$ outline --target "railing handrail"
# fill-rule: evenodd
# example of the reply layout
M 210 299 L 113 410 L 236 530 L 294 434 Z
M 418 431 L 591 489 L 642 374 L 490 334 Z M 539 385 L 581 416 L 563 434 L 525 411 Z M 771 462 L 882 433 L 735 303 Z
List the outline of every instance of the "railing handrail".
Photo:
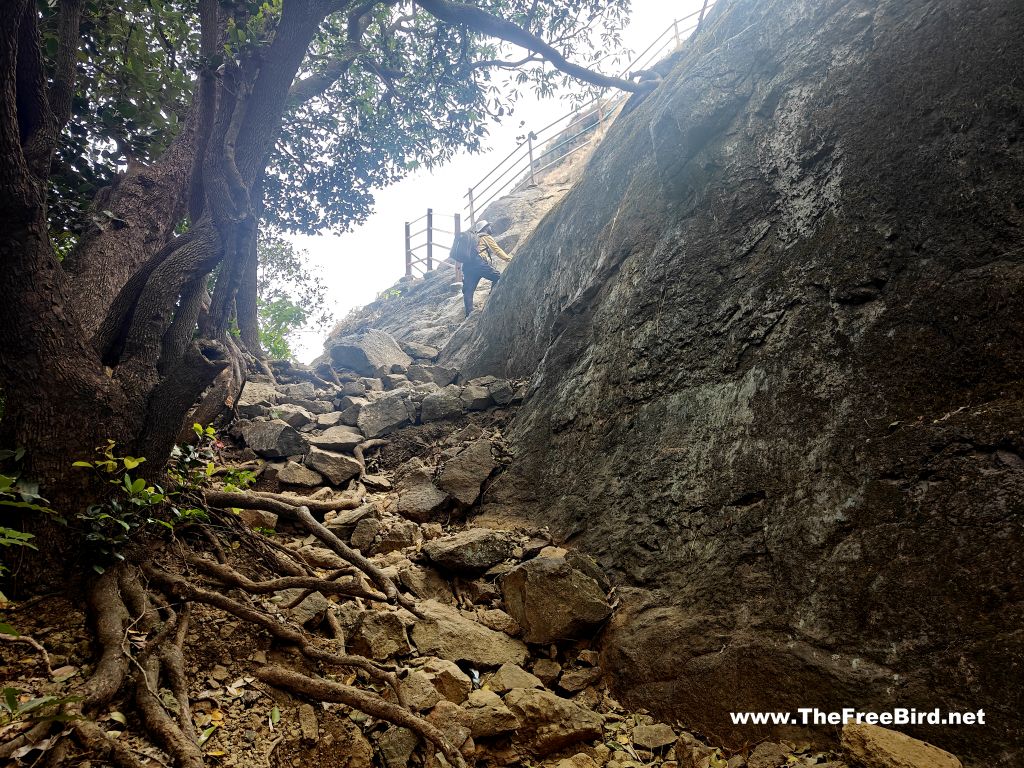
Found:
M 525 139 L 520 142 L 469 189 L 466 194 L 470 226 L 475 223 L 477 206 L 481 209 L 508 189 L 518 190 L 528 183 L 536 184 L 536 175 L 556 165 L 571 155 L 595 141 L 595 132 L 630 94 L 619 92 L 609 97 L 604 96 L 609 89 L 605 87 L 596 95 L 537 130 L 525 129 Z M 432 208 L 428 208 L 426 214 L 405 223 L 405 250 L 406 274 L 411 276 L 415 270 L 425 273 L 445 264 L 443 259 L 434 259 L 433 248 L 446 249 L 451 245 L 435 241 L 434 234 L 452 235 L 453 241 L 462 228 L 462 214 L 435 214 Z M 643 61 L 647 67 L 674 41 L 677 47 L 683 43 L 682 36 L 699 29 L 709 7 L 715 4 L 716 0 L 704 0 L 701 9 L 673 20 L 641 53 L 632 58 L 619 75 L 623 79 L 635 71 Z M 454 230 L 437 227 L 435 222 L 438 217 L 454 220 Z M 591 119 L 590 124 L 580 129 L 575 129 L 576 122 Z M 696 23 L 686 29 L 679 26 L 696 17 Z M 411 228 L 426 219 L 425 227 L 414 232 Z M 426 242 L 414 244 L 413 240 L 425 234 Z M 476 200 L 475 196 L 489 193 L 483 200 Z M 425 248 L 426 256 L 419 256 L 417 252 Z M 512 160 L 525 149 L 525 156 Z M 574 143 L 589 134 L 587 139 Z M 547 158 L 557 154 L 553 161 Z M 535 155 L 535 147 L 541 150 Z M 568 145 L 564 152 L 559 151 Z
M 468 199 L 463 212 L 468 212 L 471 225 L 475 221 L 477 210 L 481 210 L 499 194 L 509 188 L 518 186 L 519 180 L 515 175 L 483 200 L 476 200 L 477 195 L 481 195 L 491 190 L 497 180 L 504 177 L 512 170 L 526 170 L 532 168 L 536 161 L 531 158 L 528 165 L 524 162 L 529 158 L 521 158 L 509 163 L 516 154 L 526 149 L 528 154 L 532 154 L 533 142 L 543 142 L 548 140 L 547 133 L 568 118 L 580 119 L 590 114 L 590 108 L 605 100 L 604 95 L 608 89 L 602 89 L 598 95 L 565 113 L 541 128 L 535 130 L 525 129 L 527 138 L 520 142 L 500 161 L 470 187 L 463 197 Z M 700 9 L 673 20 L 665 28 L 641 53 L 634 56 L 618 76 L 624 78 L 638 67 L 653 50 L 657 56 L 674 40 L 678 46 L 682 44 L 682 35 L 691 33 L 700 25 L 709 8 L 715 4 L 715 0 L 707 0 Z M 611 111 L 625 98 L 626 94 L 618 94 L 607 101 Z M 501 169 L 499 176 L 489 184 L 481 189 L 482 185 Z M 593 130 L 603 121 L 599 120 L 587 130 Z M 690 26 L 685 23 L 696 18 L 696 22 Z

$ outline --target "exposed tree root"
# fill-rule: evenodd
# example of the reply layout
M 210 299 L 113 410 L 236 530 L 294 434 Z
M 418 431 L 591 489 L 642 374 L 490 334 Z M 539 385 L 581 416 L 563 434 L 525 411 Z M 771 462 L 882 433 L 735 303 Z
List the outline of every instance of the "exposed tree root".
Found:
M 232 493 L 221 491 L 207 491 L 206 496 L 208 502 L 216 506 L 249 508 L 277 513 L 280 507 L 274 505 L 285 504 L 291 507 L 306 506 L 313 512 L 323 513 L 358 508 L 362 503 L 363 493 L 330 500 L 319 500 L 297 495 L 254 491 Z M 271 506 L 259 506 L 267 503 Z
M 21 643 L 29 645 L 39 652 L 43 659 L 48 676 L 52 677 L 53 673 L 48 652 L 40 643 L 33 638 L 27 635 L 13 635 L 0 633 L 0 641 L 14 643 Z
M 225 595 L 198 587 L 181 577 L 174 575 L 151 564 L 146 564 L 142 568 L 151 581 L 175 596 L 207 604 L 261 627 L 278 640 L 295 646 L 308 658 L 330 664 L 359 669 L 373 678 L 390 686 L 401 701 L 402 694 L 397 678 L 394 674 L 362 656 L 334 653 L 323 650 L 315 645 L 299 630 L 279 622 L 270 615 L 249 607 Z
M 315 577 L 284 577 L 258 582 L 249 579 L 228 566 L 214 563 L 204 558 L 192 555 L 186 558 L 188 563 L 225 584 L 253 594 L 268 594 L 288 589 L 301 588 L 306 596 L 315 592 L 361 597 L 370 600 L 382 601 L 386 599 L 383 595 L 365 590 L 357 578 L 350 581 L 343 582 Z
M 435 726 L 401 707 L 381 699 L 356 688 L 325 679 L 313 678 L 273 665 L 266 665 L 256 672 L 258 679 L 280 688 L 322 701 L 342 703 L 378 718 L 409 729 L 441 750 L 450 763 L 458 768 L 465 768 L 466 764 L 461 754 Z
M 75 757 L 76 748 L 121 768 L 139 768 L 143 763 L 125 740 L 111 739 L 97 723 L 111 707 L 133 700 L 147 735 L 181 768 L 203 768 L 204 758 L 192 712 L 183 650 L 193 604 L 203 604 L 259 628 L 278 643 L 290 646 L 326 671 L 336 668 L 355 670 L 362 679 L 387 686 L 394 696 L 386 699 L 374 691 L 290 671 L 279 666 L 263 666 L 254 671 L 260 680 L 305 697 L 346 704 L 367 714 L 412 730 L 422 738 L 425 750 L 439 749 L 454 767 L 466 766 L 460 754 L 438 729 L 408 709 L 396 669 L 339 648 L 344 636 L 336 615 L 329 610 L 322 640 L 282 619 L 258 598 L 286 590 L 299 590 L 292 607 L 316 592 L 339 599 L 389 601 L 418 614 L 413 597 L 401 593 L 393 580 L 314 517 L 305 499 L 278 494 L 207 492 L 207 501 L 211 506 L 266 509 L 303 527 L 348 564 L 321 577 L 296 553 L 240 525 L 235 515 L 214 512 L 225 526 L 196 526 L 203 553 L 180 537 L 164 552 L 193 573 L 183 575 L 168 561 L 118 565 L 97 578 L 88 593 L 87 605 L 97 641 L 98 659 L 92 675 L 72 692 L 82 700 L 67 704 L 64 713 L 73 718 L 64 733 L 55 733 L 52 723 L 40 725 L 0 746 L 0 759 L 6 759 L 22 747 L 38 744 L 57 765 Z M 220 542 L 225 530 L 242 541 L 246 551 L 258 553 L 257 574 L 243 573 L 229 560 L 235 556 Z M 361 494 L 334 501 L 316 503 L 317 510 L 355 508 L 361 501 Z M 172 713 L 161 698 L 161 688 L 173 694 Z M 15 638 L 38 648 L 29 638 Z
M 284 518 L 300 523 L 343 560 L 352 564 L 365 574 L 383 591 L 389 601 L 396 602 L 414 613 L 417 613 L 414 600 L 400 593 L 392 580 L 381 571 L 378 567 L 356 550 L 347 545 L 325 526 L 314 518 L 304 500 L 297 499 L 302 505 L 271 498 L 267 495 L 248 493 L 231 493 L 220 491 L 207 491 L 206 495 L 207 503 L 220 507 L 248 506 L 273 512 Z
M 368 451 L 388 445 L 389 441 L 381 439 L 371 439 L 361 443 L 354 449 L 353 454 L 360 466 L 360 470 L 359 479 L 361 480 L 366 476 L 365 455 Z

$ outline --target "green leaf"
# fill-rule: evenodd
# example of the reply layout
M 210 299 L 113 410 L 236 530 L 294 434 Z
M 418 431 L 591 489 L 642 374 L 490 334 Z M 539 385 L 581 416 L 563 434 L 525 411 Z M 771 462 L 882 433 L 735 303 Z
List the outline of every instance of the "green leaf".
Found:
M 137 494 L 144 490 L 146 486 L 146 481 L 142 478 L 138 478 L 131 484 L 130 489 L 133 494 Z
M 91 462 L 85 461 L 76 461 L 72 463 L 72 467 L 80 467 L 91 468 L 95 465 Z
M 13 713 L 18 710 L 18 694 L 21 692 L 16 689 L 7 687 L 2 690 L 2 693 L 4 706 L 9 712 Z
M 219 725 L 214 724 L 209 727 L 203 731 L 198 740 L 198 745 L 201 746 L 210 738 Z
M 128 470 L 134 469 L 142 463 L 146 461 L 145 457 L 136 458 L 128 456 L 124 456 L 123 459 L 124 467 Z
M 271 722 L 276 725 L 280 721 L 281 717 L 281 712 L 276 704 L 272 709 L 270 715 Z
M 9 624 L 0 621 L 0 634 L 10 635 L 15 637 L 20 636 L 21 633 L 17 631 L 14 627 Z

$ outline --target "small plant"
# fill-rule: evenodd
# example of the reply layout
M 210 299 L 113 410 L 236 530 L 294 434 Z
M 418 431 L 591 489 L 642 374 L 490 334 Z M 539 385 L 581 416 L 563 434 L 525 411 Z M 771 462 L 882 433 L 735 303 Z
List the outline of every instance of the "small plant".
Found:
M 256 474 L 250 470 L 238 469 L 230 469 L 223 475 L 224 490 L 230 492 L 238 492 L 243 491 L 256 481 Z
M 34 697 L 27 693 L 11 687 L 4 687 L 0 693 L 0 726 L 5 726 L 18 722 L 66 721 L 81 718 L 78 716 L 61 714 L 60 709 L 67 704 L 82 701 L 83 697 L 75 696 L 60 697 L 51 695 Z
M 53 510 L 46 506 L 47 501 L 39 493 L 38 485 L 19 478 L 18 472 L 13 470 L 11 474 L 0 474 L 0 506 L 11 507 L 19 509 L 55 514 Z M 6 527 L 0 526 L 0 546 L 7 547 L 16 546 L 38 549 L 32 541 L 33 534 Z M 9 450 L 0 451 L 0 462 L 8 462 L 16 465 L 25 455 L 24 449 L 20 448 L 13 451 Z M 10 569 L 0 560 L 0 576 Z
M 196 424 L 192 427 L 197 437 L 196 443 L 174 446 L 167 473 L 173 487 L 168 490 L 131 473 L 147 460 L 141 457 L 116 455 L 116 441 L 111 440 L 96 449 L 99 456 L 95 461 L 75 461 L 73 466 L 90 469 L 113 487 L 110 497 L 103 502 L 91 505 L 75 517 L 85 527 L 85 539 L 92 543 L 102 560 L 124 560 L 122 550 L 139 532 L 157 526 L 170 530 L 182 524 L 208 519 L 197 492 L 208 485 L 216 469 L 216 450 L 222 447 L 213 428 Z M 250 473 L 240 473 L 235 483 L 252 482 L 256 477 Z M 102 563 L 95 563 L 94 570 L 103 573 Z

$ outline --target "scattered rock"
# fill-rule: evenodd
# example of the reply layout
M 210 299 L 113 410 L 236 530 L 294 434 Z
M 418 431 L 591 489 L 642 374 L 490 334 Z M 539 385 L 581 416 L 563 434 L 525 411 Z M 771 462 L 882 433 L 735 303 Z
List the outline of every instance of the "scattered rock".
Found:
M 360 521 L 367 518 L 374 518 L 379 519 L 381 515 L 379 504 L 371 502 L 363 505 L 354 510 L 340 510 L 330 519 L 325 521 L 325 526 L 338 536 L 344 539 L 349 539 Z
M 276 388 L 271 384 L 267 384 L 247 381 L 237 402 L 236 408 L 240 416 L 244 418 L 250 418 L 266 414 L 266 407 L 276 404 L 278 395 Z
M 456 456 L 445 463 L 439 476 L 438 485 L 463 505 L 470 506 L 475 503 L 480 494 L 481 486 L 497 466 L 492 453 L 492 444 L 490 440 L 482 439 L 472 443 Z
M 293 427 L 298 428 L 315 421 L 316 417 L 308 410 L 300 406 L 292 404 L 282 404 L 272 407 L 270 412 L 273 417 L 281 420 Z
M 407 768 L 410 762 L 411 756 L 420 741 L 415 733 L 408 729 L 395 726 L 392 726 L 380 736 L 377 742 L 377 746 L 387 768 Z
M 303 625 L 321 621 L 326 612 L 332 604 L 319 592 L 314 592 L 293 608 L 287 611 L 298 624 Z M 306 590 L 297 588 L 278 591 L 276 595 L 280 597 L 282 605 L 288 605 Z
M 327 429 L 321 434 L 308 437 L 309 444 L 324 450 L 350 452 L 365 439 L 359 430 L 347 425 L 338 425 Z
M 319 414 L 316 419 L 316 425 L 320 428 L 328 428 L 339 424 L 342 415 L 341 411 L 333 410 L 331 412 L 323 414 Z
M 442 577 L 435 570 L 420 566 L 410 566 L 399 571 L 399 581 L 417 597 L 421 599 L 432 599 L 445 604 L 453 604 L 455 599 L 448 581 Z
M 402 520 L 395 520 L 391 525 L 380 533 L 371 549 L 371 554 L 384 554 L 412 547 L 422 542 L 422 533 L 418 525 L 412 521 Z
M 437 704 L 429 714 L 426 719 L 441 730 L 448 740 L 458 748 L 462 747 L 471 736 L 471 731 L 468 725 L 468 719 L 465 710 L 449 701 L 443 700 Z M 446 761 L 443 765 L 448 765 Z
M 351 536 L 350 542 L 353 547 L 364 553 L 369 553 L 383 527 L 382 522 L 376 518 L 368 517 L 361 520 L 355 527 Z
M 843 726 L 841 741 L 842 746 L 854 764 L 863 768 L 962 768 L 961 761 L 953 755 L 928 743 L 876 725 L 849 723 Z
M 490 393 L 486 386 L 467 385 L 463 387 L 460 393 L 460 398 L 465 410 L 474 411 L 487 410 L 493 403 Z
M 503 632 L 508 635 L 514 637 L 521 635 L 522 629 L 515 620 L 507 613 L 499 609 L 488 609 L 478 613 L 478 620 L 485 626 L 496 631 Z
M 404 517 L 419 522 L 427 522 L 444 507 L 448 500 L 448 495 L 434 485 L 432 472 L 421 465 L 413 467 L 398 480 L 397 489 L 399 496 L 398 513 Z
M 555 766 L 555 768 L 599 768 L 599 763 L 585 753 L 579 753 L 571 757 L 560 760 Z
M 280 483 L 310 487 L 315 487 L 323 484 L 323 477 L 317 472 L 303 465 L 293 461 L 288 461 L 284 467 L 278 471 L 277 477 Z
M 428 394 L 423 399 L 421 405 L 421 419 L 423 423 L 457 417 L 462 414 L 464 409 L 463 403 L 459 396 L 457 387 L 447 387 L 440 391 Z
M 423 552 L 433 562 L 445 569 L 459 573 L 475 574 L 485 571 L 492 566 L 510 557 L 514 544 L 506 533 L 483 528 L 473 528 L 439 539 L 431 541 L 424 545 Z
M 783 768 L 789 765 L 789 756 L 793 751 L 781 743 L 763 742 L 753 749 L 747 760 L 748 768 Z
M 441 694 L 433 684 L 432 677 L 422 670 L 413 670 L 401 682 L 400 686 L 407 704 L 410 708 L 420 711 L 425 711 L 431 709 L 443 698 Z
M 366 393 L 366 388 L 364 384 L 359 381 L 343 381 L 340 386 L 337 393 L 339 397 L 349 396 L 364 397 Z
M 568 670 L 564 672 L 559 680 L 559 686 L 564 690 L 571 693 L 576 693 L 581 691 L 589 685 L 593 685 L 600 681 L 602 674 L 600 667 L 588 667 L 586 668 Z M 672 741 L 676 740 L 673 733 Z
M 434 658 L 429 660 L 421 667 L 421 671 L 427 675 L 438 692 L 447 700 L 459 704 L 466 700 L 473 688 L 471 679 L 454 663 L 444 659 Z
M 358 476 L 361 469 L 360 464 L 354 458 L 315 447 L 311 447 L 304 460 L 305 465 L 318 471 L 333 485 L 339 485 L 352 478 Z
M 496 667 L 507 662 L 521 665 L 529 655 L 525 644 L 504 634 L 489 629 L 465 617 L 455 609 L 432 600 L 427 600 L 420 603 L 419 607 L 425 618 L 416 622 L 411 630 L 412 639 L 421 654 L 437 656 L 446 660 L 468 662 L 477 667 Z
M 515 688 L 544 688 L 542 681 L 517 665 L 505 663 L 488 679 L 488 685 L 490 689 L 499 693 L 504 693 Z
M 260 510 L 242 509 L 239 515 L 240 519 L 250 528 L 276 529 L 278 518 L 276 514 Z
M 552 686 L 557 680 L 562 671 L 561 665 L 557 661 L 542 658 L 535 661 L 532 670 L 533 674 L 542 681 L 545 686 Z
M 536 689 L 514 689 L 505 696 L 505 704 L 517 717 L 521 724 L 518 732 L 528 747 L 538 754 L 543 755 L 563 749 L 577 743 L 601 737 L 603 721 L 601 716 L 571 701 L 563 699 L 548 691 Z
M 421 360 L 434 360 L 440 351 L 435 347 L 413 341 L 401 341 L 400 346 L 405 353 L 414 359 Z
M 316 395 L 316 388 L 311 382 L 305 381 L 296 383 L 283 385 L 279 387 L 279 391 L 285 396 L 307 399 L 313 399 Z
M 366 611 L 355 629 L 351 634 L 350 643 L 352 650 L 376 660 L 384 660 L 397 656 L 408 655 L 412 650 L 406 634 L 406 627 L 397 614 L 389 611 Z
M 395 364 L 407 366 L 413 361 L 398 345 L 390 335 L 380 330 L 370 329 L 363 333 L 334 340 L 328 351 L 336 367 L 348 369 L 367 377 L 378 377 L 389 373 Z
M 389 433 L 406 424 L 410 423 L 415 417 L 415 408 L 403 393 L 395 392 L 365 404 L 360 408 L 356 421 L 359 430 L 369 438 L 379 437 Z
M 516 387 L 506 380 L 499 380 L 488 386 L 488 391 L 492 400 L 496 405 L 503 406 L 510 404 L 516 395 Z
M 464 706 L 468 716 L 468 724 L 474 739 L 494 736 L 516 730 L 519 726 L 519 720 L 494 692 L 486 690 L 477 690 L 470 693 Z
M 677 735 L 671 727 L 663 723 L 657 723 L 652 725 L 638 725 L 633 729 L 632 738 L 634 744 L 653 751 L 675 743 L 677 739 Z
M 252 421 L 241 426 L 239 430 L 246 445 L 262 457 L 273 458 L 284 457 L 305 454 L 308 449 L 308 445 L 304 437 L 299 434 L 294 428 L 283 421 L 277 419 L 268 421 Z
M 300 705 L 298 715 L 303 740 L 314 742 L 319 738 L 319 725 L 315 710 L 312 705 L 305 703 Z
M 563 559 L 539 557 L 521 564 L 501 578 L 500 583 L 506 610 L 523 629 L 523 638 L 530 643 L 544 643 L 575 637 L 605 620 L 612 613 L 604 592 L 592 578 L 574 569 Z

